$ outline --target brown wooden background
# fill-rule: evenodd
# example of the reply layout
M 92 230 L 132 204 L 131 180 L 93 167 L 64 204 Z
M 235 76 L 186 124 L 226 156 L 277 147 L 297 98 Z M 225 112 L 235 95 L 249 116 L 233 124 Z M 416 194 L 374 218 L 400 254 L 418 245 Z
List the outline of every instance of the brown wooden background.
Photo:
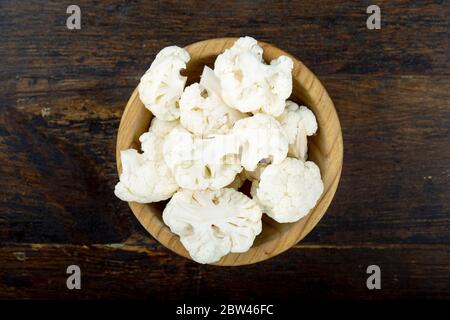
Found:
M 450 62 L 449 56 L 450 6 L 448 1 L 228 1 L 74 1 L 82 10 L 82 29 L 71 31 L 66 28 L 66 8 L 72 1 L 9 1 L 0 2 L 0 298 L 45 298 L 66 299 L 131 298 L 168 299 L 197 298 L 267 300 L 316 298 L 345 299 L 450 298 Z M 324 218 L 308 237 L 294 248 L 273 259 L 256 265 L 233 268 L 202 266 L 177 256 L 152 239 L 138 223 L 126 204 L 113 197 L 113 188 L 117 180 L 114 151 L 118 124 L 127 99 L 157 52 L 165 46 L 175 44 L 182 46 L 207 38 L 250 35 L 278 46 L 300 58 L 322 81 L 335 103 L 342 124 L 345 150 L 343 175 L 334 201 Z M 77 263 L 82 268 L 82 290 L 66 290 L 66 266 Z M 382 30 L 366 29 L 366 7 L 374 2 L 382 8 Z M 366 266 L 378 264 L 382 272 L 382 290 L 370 291 L 366 288 Z

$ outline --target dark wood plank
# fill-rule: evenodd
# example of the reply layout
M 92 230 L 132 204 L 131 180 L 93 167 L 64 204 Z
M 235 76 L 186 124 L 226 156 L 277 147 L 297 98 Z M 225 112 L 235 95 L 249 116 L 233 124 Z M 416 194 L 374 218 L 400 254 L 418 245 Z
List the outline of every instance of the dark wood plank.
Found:
M 315 232 L 307 240 L 331 243 L 366 242 L 391 243 L 450 243 L 450 167 L 450 84 L 447 77 L 434 77 L 412 76 L 368 78 L 361 76 L 353 76 L 348 78 L 334 77 L 325 77 L 323 81 L 335 103 L 340 117 L 344 140 L 344 168 L 339 188 L 327 216 L 319 225 Z
M 311 245 L 291 250 L 280 257 L 254 265 L 235 268 L 225 268 L 199 265 L 169 252 L 151 247 L 117 245 L 109 246 L 37 245 L 22 245 L 0 248 L 1 269 L 0 274 L 0 298 L 95 299 L 120 299 L 128 298 L 161 300 L 176 299 L 193 299 L 226 301 L 233 300 L 296 301 L 307 299 L 360 299 L 364 300 L 387 299 L 450 298 L 450 247 L 436 245 L 360 247 L 356 246 L 320 248 Z M 81 267 L 81 290 L 70 290 L 66 288 L 66 268 L 73 263 Z M 376 263 L 381 269 L 381 290 L 368 290 L 366 286 L 366 267 Z
M 450 197 L 450 172 L 448 166 L 450 162 L 450 110 L 447 105 L 450 100 L 450 85 L 446 77 L 428 76 L 410 76 L 380 77 L 368 79 L 362 76 L 330 76 L 321 78 L 336 103 L 344 133 L 344 170 L 337 194 L 326 216 L 305 241 L 312 243 L 448 243 L 450 238 Z M 0 241 L 62 243 L 106 243 L 123 241 L 136 234 L 142 239 L 147 233 L 138 225 L 127 205 L 113 196 L 113 189 L 117 179 L 114 154 L 116 132 L 123 107 L 133 87 L 124 88 L 97 90 L 95 95 L 69 91 L 53 93 L 51 102 L 45 95 L 18 99 L 16 107 L 1 109 L 0 114 L 0 158 L 2 162 L 0 188 L 4 190 L 0 202 L 3 214 L 0 220 Z
M 2 178 L 2 195 L 1 204 L 2 212 L 0 237 L 2 241 L 33 242 L 40 238 L 45 242 L 66 242 L 77 243 L 81 241 L 101 242 L 106 240 L 113 241 L 120 241 L 122 232 L 130 220 L 125 203 L 117 202 L 112 192 L 111 185 L 116 178 L 116 174 L 111 174 L 113 162 L 109 161 L 109 172 L 104 170 L 105 159 L 76 142 L 84 138 L 84 143 L 92 144 L 102 127 L 102 123 L 96 123 L 97 135 L 90 134 L 90 122 L 83 122 L 82 127 L 78 126 L 76 134 L 68 132 L 52 135 L 37 123 L 46 126 L 43 118 L 28 119 L 21 113 L 13 109 L 1 109 L 0 114 L 2 133 L 0 140 L 1 157 L 3 164 L 0 170 Z M 111 139 L 106 134 L 102 141 Z M 111 136 L 114 127 L 109 125 Z
M 450 27 L 450 4 L 446 1 L 421 1 L 417 4 L 411 1 L 380 1 L 376 3 L 382 8 L 382 30 L 374 31 L 366 29 L 366 9 L 370 1 L 341 1 L 338 6 L 333 0 L 315 1 L 215 1 L 211 2 L 187 1 L 148 1 L 144 2 L 111 0 L 98 2 L 82 0 L 77 2 L 82 11 L 82 30 L 70 31 L 66 28 L 67 4 L 59 1 L 32 1 L 20 2 L 8 0 L 0 3 L 0 28 L 3 32 L 0 46 L 0 93 L 4 96 L 27 93 L 48 95 L 58 90 L 93 90 L 112 86 L 133 85 L 162 47 L 173 44 L 184 45 L 197 41 L 216 37 L 250 35 L 275 44 L 298 57 L 320 76 L 335 74 L 375 74 L 379 75 L 406 74 L 427 74 L 448 75 L 450 68 L 448 56 Z

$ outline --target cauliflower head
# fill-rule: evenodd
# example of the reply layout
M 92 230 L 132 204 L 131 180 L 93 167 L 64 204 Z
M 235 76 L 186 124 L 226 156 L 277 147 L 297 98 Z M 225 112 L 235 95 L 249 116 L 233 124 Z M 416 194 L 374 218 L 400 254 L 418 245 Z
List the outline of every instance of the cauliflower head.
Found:
M 169 169 L 162 160 L 149 160 L 144 155 L 139 153 L 134 149 L 121 151 L 122 172 L 119 177 L 120 181 L 115 185 L 115 195 L 122 200 L 127 201 L 132 201 L 142 203 L 148 203 L 161 201 L 170 198 L 176 191 L 178 187 Z
M 292 78 L 293 60 L 286 56 L 282 56 L 272 61 L 269 65 L 265 63 L 262 56 L 263 50 L 258 44 L 256 40 L 250 37 L 244 37 L 238 39 L 231 48 L 228 49 L 218 56 L 215 62 L 214 71 L 220 80 L 221 90 L 224 101 L 232 107 L 242 112 L 263 112 L 274 116 L 278 116 L 283 112 L 286 100 L 290 95 L 292 91 Z
M 269 160 L 273 163 L 279 163 L 285 159 L 288 151 L 288 140 L 281 126 L 276 119 L 268 115 L 260 113 L 250 117 L 242 119 L 236 122 L 233 128 L 233 133 L 239 140 L 241 151 L 241 165 L 248 171 L 254 171 L 261 160 Z
M 156 160 L 163 160 L 163 144 L 164 140 L 169 133 L 174 128 L 179 125 L 179 121 L 169 121 L 161 120 L 155 117 L 151 120 L 149 131 L 141 135 L 139 139 L 141 143 L 141 149 L 144 153 L 144 155 L 147 159 Z M 165 166 L 165 163 L 160 164 Z
M 182 94 L 179 102 L 180 108 L 180 122 L 184 127 L 196 135 L 205 136 L 212 134 L 223 134 L 228 132 L 236 121 L 244 117 L 245 115 L 234 109 L 227 106 L 220 96 L 220 85 L 219 81 L 212 70 L 206 66 L 204 69 L 200 83 L 195 83 L 187 87 Z
M 315 206 L 323 191 L 323 184 L 318 166 L 310 161 L 304 161 L 289 157 L 279 164 L 271 164 L 262 172 L 260 181 L 253 182 L 252 189 L 252 195 L 255 199 L 262 207 L 265 213 L 278 222 L 282 223 L 295 222 L 308 214 L 311 209 Z
M 163 148 L 164 160 L 171 170 L 179 186 L 183 188 L 193 190 L 214 189 L 218 189 L 226 186 L 232 182 L 237 174 L 241 172 L 242 168 L 239 162 L 239 144 L 235 136 L 231 135 L 216 135 L 204 138 L 197 138 L 181 126 L 176 126 L 170 133 L 165 140 Z
M 230 188 L 224 188 L 216 191 L 208 190 L 200 191 L 180 190 L 171 199 L 163 212 L 163 220 L 172 232 L 180 236 L 180 240 L 189 253 L 192 259 L 200 263 L 214 263 L 230 252 L 245 252 L 251 247 L 256 236 L 261 232 L 262 226 L 261 220 L 262 212 L 257 203 L 242 193 Z
M 299 106 L 295 102 L 287 100 L 285 110 L 277 119 L 283 128 L 286 135 L 289 141 L 289 150 L 288 155 L 299 159 L 306 160 L 307 156 L 307 136 L 310 136 L 316 133 L 318 126 L 314 113 L 311 110 L 304 106 Z
M 181 69 L 186 68 L 186 63 L 191 59 L 187 51 L 177 46 L 169 46 L 159 52 L 150 67 L 142 77 L 138 86 L 139 97 L 147 109 L 149 109 L 158 119 L 170 121 L 179 118 L 179 99 L 183 91 L 187 78 L 180 74 Z

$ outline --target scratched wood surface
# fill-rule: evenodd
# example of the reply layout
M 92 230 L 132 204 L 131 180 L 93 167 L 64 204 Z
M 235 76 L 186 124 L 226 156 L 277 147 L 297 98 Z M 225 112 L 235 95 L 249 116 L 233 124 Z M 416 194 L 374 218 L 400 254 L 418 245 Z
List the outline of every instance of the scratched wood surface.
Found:
M 369 1 L 229 1 L 210 2 L 200 1 L 84 1 L 76 1 L 82 12 L 82 29 L 70 31 L 66 28 L 66 4 L 59 1 L 0 1 L 0 298 L 39 298 L 68 299 L 134 298 L 175 299 L 182 298 L 249 299 L 297 299 L 301 298 L 354 299 L 450 299 L 450 61 L 449 57 L 450 5 L 447 1 L 377 1 L 382 11 L 382 30 L 370 31 L 365 26 Z M 122 111 L 139 78 L 162 47 L 173 44 L 181 46 L 204 39 L 245 34 L 272 43 L 299 58 L 319 77 L 333 99 L 342 125 L 344 141 L 344 168 L 338 191 L 325 217 L 301 243 L 276 258 L 251 266 L 228 268 L 202 266 L 177 256 L 152 239 L 139 224 L 126 204 L 115 198 L 112 191 L 117 179 L 115 160 L 115 139 Z M 82 291 L 70 291 L 65 288 L 66 266 L 77 263 L 83 271 Z M 373 263 L 382 269 L 382 290 L 367 291 L 365 268 Z

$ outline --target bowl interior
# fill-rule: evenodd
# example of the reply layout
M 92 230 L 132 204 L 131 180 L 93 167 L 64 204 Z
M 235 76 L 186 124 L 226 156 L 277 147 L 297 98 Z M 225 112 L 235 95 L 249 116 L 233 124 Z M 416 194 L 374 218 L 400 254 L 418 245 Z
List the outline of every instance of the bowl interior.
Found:
M 264 215 L 262 233 L 256 238 L 253 246 L 248 252 L 238 254 L 232 253 L 222 258 L 216 265 L 240 265 L 254 263 L 274 256 L 288 249 L 307 235 L 323 216 L 331 201 L 338 184 L 342 168 L 343 145 L 340 124 L 333 104 L 326 91 L 314 74 L 310 71 L 297 59 L 277 48 L 266 43 L 260 42 L 264 50 L 264 60 L 269 61 L 281 55 L 288 55 L 294 60 L 293 81 L 293 92 L 290 99 L 298 103 L 308 106 L 315 113 L 318 123 L 318 131 L 315 136 L 308 138 L 308 158 L 313 161 L 319 166 L 324 184 L 324 192 L 316 206 L 306 217 L 295 223 L 282 224 L 278 223 Z M 129 100 L 121 120 L 117 141 L 116 155 L 119 173 L 121 172 L 120 151 L 130 148 L 140 149 L 139 136 L 148 130 L 152 115 L 142 104 L 135 89 Z M 173 251 L 189 259 L 189 255 L 180 242 L 178 237 L 170 232 L 169 228 L 162 222 L 162 212 L 167 201 L 158 203 L 148 204 L 129 203 L 133 212 L 144 227 L 161 243 Z M 232 46 L 236 38 L 225 38 L 208 40 L 192 44 L 186 47 L 192 58 L 183 72 L 188 78 L 187 85 L 199 81 L 204 65 L 213 66 L 215 58 L 225 49 Z

